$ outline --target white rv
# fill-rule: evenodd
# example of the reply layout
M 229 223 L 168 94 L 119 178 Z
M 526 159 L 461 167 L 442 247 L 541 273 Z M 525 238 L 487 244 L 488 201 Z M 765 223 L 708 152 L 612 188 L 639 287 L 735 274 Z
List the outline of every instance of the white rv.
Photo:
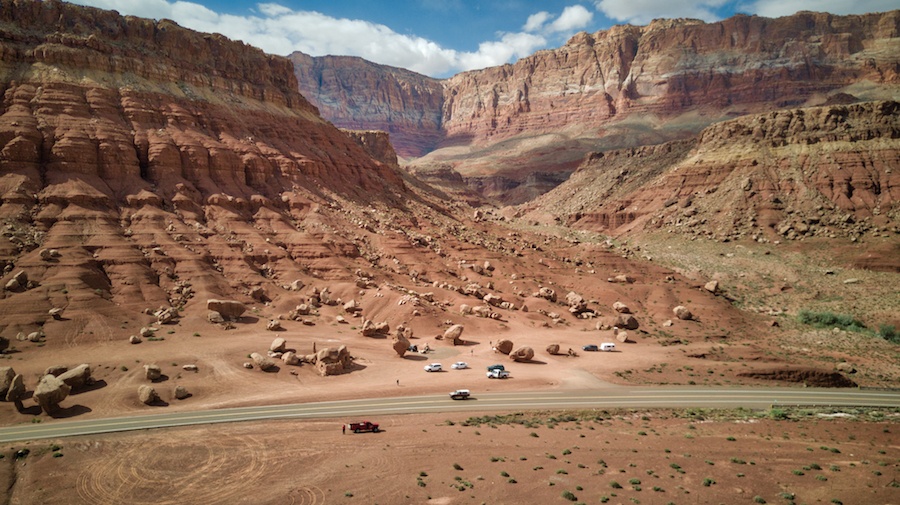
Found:
M 601 343 L 600 347 L 600 351 L 605 351 L 609 352 L 614 351 L 616 347 L 614 343 Z

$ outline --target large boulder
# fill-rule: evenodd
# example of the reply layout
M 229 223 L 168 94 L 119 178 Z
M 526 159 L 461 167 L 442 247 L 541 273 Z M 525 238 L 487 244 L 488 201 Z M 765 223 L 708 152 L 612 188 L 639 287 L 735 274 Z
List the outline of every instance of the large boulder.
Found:
M 523 346 L 510 353 L 509 355 L 512 360 L 519 362 L 532 360 L 534 357 L 534 351 L 531 347 Z
M 24 380 L 22 374 L 16 374 L 12 380 L 5 395 L 5 400 L 9 402 L 20 402 L 24 397 L 26 392 L 24 384 Z
M 684 306 L 679 305 L 673 309 L 673 312 L 676 317 L 681 320 L 691 320 L 693 317 L 691 311 Z
M 401 357 L 403 357 L 407 351 L 410 345 L 410 340 L 404 336 L 399 334 L 392 340 L 392 347 L 395 352 Z
M 464 330 L 464 326 L 460 324 L 455 324 L 446 330 L 443 335 L 443 339 L 452 342 L 453 345 L 458 345 L 461 343 L 460 338 Z
M 285 352 L 286 348 L 286 339 L 280 337 L 275 339 L 274 339 L 269 348 L 270 352 Z
M 511 353 L 514 347 L 514 345 L 512 341 L 505 339 L 501 339 L 503 340 L 498 341 L 494 347 L 499 352 L 503 354 L 507 354 L 507 355 Z
M 556 293 L 553 289 L 546 287 L 541 287 L 537 293 L 536 292 L 536 297 L 543 298 L 552 302 L 557 302 L 557 297 Z
M 171 307 L 159 310 L 155 313 L 157 320 L 157 324 L 167 324 L 174 321 L 178 316 L 177 310 Z
M 338 374 L 351 367 L 353 363 L 352 357 L 344 344 L 336 348 L 330 347 L 319 350 L 315 355 L 315 364 L 319 373 L 324 376 Z
M 625 304 L 619 301 L 617 301 L 613 304 L 613 308 L 617 313 L 624 314 L 629 314 L 631 313 L 631 309 Z
M 560 349 L 560 345 L 558 344 L 551 344 L 547 346 L 546 351 L 548 354 L 555 355 L 559 354 Z
M 269 320 L 266 326 L 266 330 L 271 331 L 280 331 L 284 330 L 279 320 L 275 319 L 270 319 L 272 320 Z
M 15 370 L 11 367 L 0 367 L 0 398 L 5 397 L 8 392 L 13 380 L 16 375 Z
M 152 386 L 148 385 L 141 385 L 138 389 L 138 396 L 140 401 L 145 404 L 150 405 L 161 400 L 156 390 Z
M 34 390 L 33 397 L 44 412 L 49 413 L 53 412 L 63 400 L 67 397 L 70 392 L 71 388 L 60 379 L 52 375 L 44 375 Z
M 272 370 L 275 366 L 274 362 L 266 357 L 258 353 L 251 353 L 250 357 L 255 365 L 261 370 L 266 371 Z
M 573 314 L 578 314 L 587 310 L 587 303 L 584 298 L 580 295 L 574 292 L 569 292 L 566 296 L 566 303 L 569 308 L 569 312 Z
M 377 323 L 370 320 L 365 320 L 362 326 L 361 331 L 362 335 L 367 337 L 384 336 L 390 332 L 390 325 L 386 322 L 379 322 Z
M 92 371 L 91 366 L 85 363 L 74 368 L 59 375 L 58 378 L 68 385 L 74 391 L 76 391 L 92 384 L 93 384 Z
M 300 359 L 294 351 L 287 351 L 282 354 L 281 359 L 286 365 L 295 366 L 300 364 Z
M 144 366 L 146 379 L 153 381 L 156 381 L 160 379 L 162 375 L 161 367 L 155 364 L 148 364 Z
M 184 386 L 180 385 L 175 387 L 174 392 L 174 397 L 179 400 L 181 400 L 189 397 L 191 395 Z
M 629 314 L 619 314 L 616 318 L 615 326 L 621 328 L 629 330 L 635 330 L 639 328 L 639 324 L 637 320 L 633 315 Z
M 719 285 L 718 281 L 714 280 L 708 282 L 704 285 L 704 289 L 711 293 L 716 294 L 718 293 L 719 289 Z
M 396 334 L 403 337 L 410 340 L 413 336 L 413 329 L 408 326 L 402 323 L 396 328 Z
M 246 310 L 246 306 L 241 302 L 233 300 L 226 300 L 211 299 L 207 300 L 207 310 L 218 312 L 224 319 L 230 321 L 237 321 Z

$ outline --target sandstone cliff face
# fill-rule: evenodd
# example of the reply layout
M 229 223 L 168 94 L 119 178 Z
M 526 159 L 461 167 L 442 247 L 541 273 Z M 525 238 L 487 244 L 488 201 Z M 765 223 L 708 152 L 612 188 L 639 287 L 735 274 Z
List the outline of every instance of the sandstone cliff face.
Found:
M 324 117 L 339 127 L 354 130 L 379 130 L 389 133 L 395 149 L 403 157 L 418 157 L 434 149 L 443 135 L 441 128 L 441 109 L 443 101 L 443 88 L 439 81 L 407 70 L 375 64 L 359 58 L 338 56 L 312 57 L 296 51 L 289 56 L 294 65 L 301 93 L 317 106 Z
M 900 84 L 900 10 L 850 17 L 806 12 L 777 19 L 740 15 L 713 24 L 694 20 L 657 20 L 646 26 L 619 26 L 592 34 L 579 33 L 561 48 L 541 51 L 513 64 L 462 73 L 441 82 L 352 58 L 315 58 L 294 54 L 301 91 L 319 107 L 325 118 L 344 128 L 388 130 L 399 153 L 405 157 L 427 155 L 411 164 L 418 173 L 442 173 L 449 167 L 460 173 L 471 189 L 498 203 L 522 203 L 548 190 L 571 173 L 586 152 L 652 144 L 690 137 L 714 122 L 744 114 L 826 103 L 833 94 L 845 101 L 893 98 Z
M 889 101 L 779 111 L 722 122 L 706 128 L 697 139 L 632 149 L 592 154 L 567 182 L 521 209 L 524 214 L 546 219 L 546 213 L 563 218 L 574 226 L 618 234 L 637 230 L 661 228 L 690 235 L 720 239 L 752 238 L 757 240 L 796 239 L 807 236 L 852 237 L 900 229 L 900 135 L 900 103 Z
M 809 98 L 865 80 L 877 83 L 900 84 L 900 40 L 900 10 L 887 13 L 858 16 L 837 16 L 821 13 L 804 13 L 777 19 L 740 15 L 715 23 L 686 20 L 658 20 L 645 27 L 618 26 L 606 31 L 579 34 L 559 49 L 542 51 L 509 65 L 462 73 L 447 80 L 442 124 L 450 141 L 457 136 L 475 136 L 476 143 L 528 132 L 544 131 L 579 125 L 583 128 L 596 127 L 632 113 L 674 115 L 696 107 L 721 114 L 729 109 L 736 112 L 767 110 L 806 103 Z
M 140 310 L 197 303 L 208 298 L 266 299 L 282 276 L 289 282 L 301 276 L 338 277 L 347 268 L 340 263 L 360 257 L 361 245 L 335 231 L 347 228 L 336 214 L 342 202 L 401 208 L 407 190 L 395 168 L 372 158 L 355 140 L 323 120 L 299 93 L 290 62 L 237 42 L 187 30 L 167 21 L 156 22 L 58 2 L 0 0 L 0 213 L 4 227 L 0 250 L 3 278 L 24 269 L 33 283 L 26 289 L 0 292 L 1 332 L 7 333 L 42 325 L 49 307 L 65 307 L 82 331 L 69 335 L 73 340 L 90 330 L 119 325 L 104 318 L 136 317 Z M 37 246 L 58 249 L 60 257 L 48 260 L 38 255 Z

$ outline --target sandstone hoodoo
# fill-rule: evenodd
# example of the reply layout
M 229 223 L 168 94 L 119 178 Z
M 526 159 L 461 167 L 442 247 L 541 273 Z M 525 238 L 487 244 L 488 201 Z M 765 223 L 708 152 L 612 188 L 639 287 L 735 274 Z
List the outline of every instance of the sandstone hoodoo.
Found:
M 395 352 L 401 357 L 405 356 L 406 352 L 408 351 L 411 344 L 409 339 L 403 335 L 398 333 L 392 340 L 392 347 Z
M 442 338 L 446 341 L 450 342 L 454 346 L 462 344 L 461 337 L 464 330 L 464 325 L 456 324 L 452 326 L 443 332 Z

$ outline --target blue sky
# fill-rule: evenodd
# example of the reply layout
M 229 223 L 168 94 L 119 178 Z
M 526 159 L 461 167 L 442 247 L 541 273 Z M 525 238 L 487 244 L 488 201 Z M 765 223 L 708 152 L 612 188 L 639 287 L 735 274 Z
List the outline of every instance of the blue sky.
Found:
M 216 32 L 261 48 L 269 53 L 283 55 L 299 50 L 317 57 L 328 54 L 359 56 L 378 63 L 404 68 L 435 77 L 445 77 L 462 71 L 509 63 L 542 49 L 562 46 L 569 37 L 580 31 L 596 32 L 620 23 L 645 24 L 653 18 L 689 17 L 711 22 L 728 17 L 737 12 L 772 17 L 789 15 L 800 10 L 824 11 L 839 14 L 878 12 L 897 8 L 896 0 L 528 0 L 394 0 L 386 3 L 369 0 L 279 0 L 264 2 L 249 0 L 71 0 L 75 3 L 116 10 L 120 13 L 158 19 L 169 18 L 183 26 L 203 32 Z

